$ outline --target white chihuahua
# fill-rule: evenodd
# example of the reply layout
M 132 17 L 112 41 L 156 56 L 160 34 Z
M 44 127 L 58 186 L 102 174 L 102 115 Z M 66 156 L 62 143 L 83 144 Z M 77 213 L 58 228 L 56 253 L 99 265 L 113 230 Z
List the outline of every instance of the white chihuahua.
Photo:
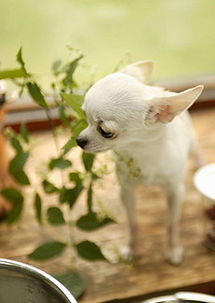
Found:
M 107 76 L 96 83 L 87 92 L 83 106 L 88 120 L 89 126 L 81 132 L 77 139 L 78 145 L 88 152 L 100 152 L 112 149 L 117 153 L 117 171 L 121 188 L 121 197 L 126 209 L 129 223 L 127 257 L 131 257 L 135 250 L 135 235 L 134 190 L 137 184 L 162 186 L 166 191 L 169 210 L 168 244 L 166 255 L 167 259 L 173 264 L 177 264 L 181 262 L 183 254 L 183 250 L 180 243 L 179 224 L 184 188 L 183 183 L 189 151 L 195 151 L 196 147 L 195 137 L 189 117 L 186 111 L 200 95 L 203 89 L 201 85 L 179 93 L 170 92 L 158 87 L 146 85 L 150 80 L 153 68 L 153 61 L 144 61 L 129 65 L 121 71 Z

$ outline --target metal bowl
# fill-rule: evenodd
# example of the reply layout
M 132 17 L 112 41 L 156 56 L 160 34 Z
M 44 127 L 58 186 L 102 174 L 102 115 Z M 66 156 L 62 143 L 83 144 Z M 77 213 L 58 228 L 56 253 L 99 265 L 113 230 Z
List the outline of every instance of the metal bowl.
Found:
M 143 301 L 142 303 L 199 303 L 215 303 L 215 297 L 213 296 L 200 293 L 188 292 L 179 292 L 172 295 L 159 297 Z
M 58 281 L 54 278 L 48 274 L 32 266 L 23 263 L 5 259 L 0 259 L 0 302 L 3 303 L 77 303 L 77 302 L 69 291 Z

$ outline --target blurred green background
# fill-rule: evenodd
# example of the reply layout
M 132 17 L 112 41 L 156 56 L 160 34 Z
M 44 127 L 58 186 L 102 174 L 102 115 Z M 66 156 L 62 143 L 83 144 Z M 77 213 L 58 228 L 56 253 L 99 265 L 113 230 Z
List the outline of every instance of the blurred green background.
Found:
M 215 1 L 209 0 L 75 0 L 0 0 L 0 56 L 1 68 L 15 67 L 15 54 L 22 45 L 25 60 L 29 70 L 37 73 L 45 83 L 49 77 L 51 62 L 60 57 L 65 57 L 67 53 L 65 46 L 69 45 L 82 50 L 85 55 L 84 64 L 85 68 L 81 71 L 81 78 L 87 79 L 89 75 L 89 66 L 96 71 L 97 78 L 113 70 L 121 59 L 132 61 L 147 59 L 154 59 L 157 63 L 155 78 L 166 78 L 215 73 Z

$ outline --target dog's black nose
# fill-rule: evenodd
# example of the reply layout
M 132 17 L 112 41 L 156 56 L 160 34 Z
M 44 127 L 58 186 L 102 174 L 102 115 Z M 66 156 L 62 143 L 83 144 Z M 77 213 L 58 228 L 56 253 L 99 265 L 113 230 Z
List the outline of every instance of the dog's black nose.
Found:
M 87 145 L 88 141 L 86 138 L 77 137 L 76 140 L 77 144 L 82 148 L 83 148 Z

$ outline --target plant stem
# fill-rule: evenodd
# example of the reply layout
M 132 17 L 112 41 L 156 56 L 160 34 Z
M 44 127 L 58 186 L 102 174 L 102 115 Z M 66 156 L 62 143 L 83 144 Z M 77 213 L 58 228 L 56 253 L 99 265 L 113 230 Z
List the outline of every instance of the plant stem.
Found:
M 45 111 L 49 122 L 51 127 L 51 130 L 55 146 L 56 150 L 57 158 L 60 154 L 60 145 L 58 140 L 58 136 L 56 132 L 56 128 L 53 122 L 53 120 L 51 116 L 50 111 L 51 110 L 47 109 Z M 63 186 L 64 182 L 64 176 L 62 171 L 60 171 L 61 177 L 61 186 Z
M 70 267 L 71 270 L 74 270 L 74 265 L 76 260 L 76 256 L 74 252 L 74 243 L 73 239 L 74 237 L 73 232 L 74 224 L 71 218 L 71 211 L 70 207 L 68 207 L 68 211 L 69 217 L 67 222 L 68 232 L 69 236 L 68 247 L 70 251 L 70 256 L 71 260 Z M 46 114 L 50 124 L 53 137 L 56 149 L 57 155 L 58 157 L 60 148 L 58 138 L 56 131 L 55 124 L 54 126 L 53 120 L 51 116 L 50 111 L 49 109 L 46 109 Z M 61 173 L 62 187 L 64 183 L 64 176 L 62 171 L 61 172 Z
M 57 155 L 59 154 L 59 149 L 60 149 L 57 135 L 54 123 L 53 124 L 53 120 L 51 116 L 50 111 L 49 109 L 45 109 L 48 120 L 50 124 L 53 137 L 56 149 Z
M 74 224 L 71 218 L 71 210 L 69 206 L 69 212 L 68 210 L 69 217 L 67 223 L 69 238 L 69 246 L 68 244 L 70 251 L 70 259 L 71 257 L 70 269 L 74 270 L 76 261 L 76 255 L 74 249 L 75 251 L 74 246 L 75 246 L 74 239 L 74 234 L 73 232 Z

